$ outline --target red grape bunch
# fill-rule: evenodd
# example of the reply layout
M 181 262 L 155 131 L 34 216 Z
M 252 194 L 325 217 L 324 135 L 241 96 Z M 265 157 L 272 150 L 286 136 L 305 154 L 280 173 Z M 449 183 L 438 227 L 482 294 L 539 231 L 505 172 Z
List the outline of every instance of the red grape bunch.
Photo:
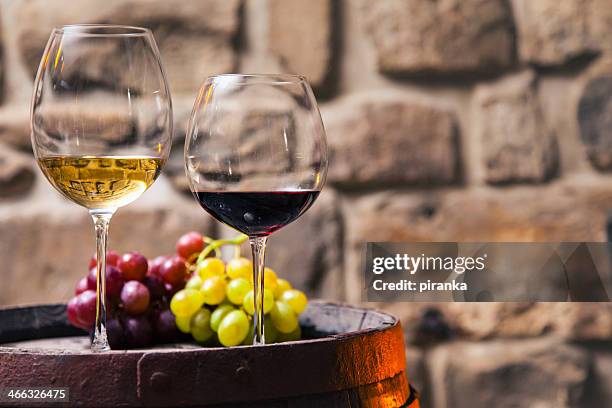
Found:
M 143 347 L 151 344 L 154 340 L 162 342 L 177 341 L 182 337 L 176 326 L 174 315 L 169 311 L 168 304 L 173 294 L 184 286 L 187 273 L 185 260 L 179 257 L 159 257 L 149 261 L 141 254 L 135 251 L 120 255 L 113 251 L 108 251 L 106 271 L 107 315 L 107 334 L 111 348 Z M 96 295 L 96 260 L 95 255 L 90 261 L 88 275 L 79 281 L 75 290 L 75 296 L 68 302 L 67 311 L 69 322 L 73 325 L 90 331 L 95 323 Z M 173 277 L 165 280 L 164 276 Z
M 180 237 L 176 245 L 176 255 L 162 256 L 149 260 L 136 251 L 120 255 L 113 250 L 107 252 L 106 282 L 108 312 L 107 333 L 111 349 L 141 347 L 156 343 L 184 341 L 190 338 L 201 344 L 231 346 L 251 343 L 253 336 L 252 320 L 253 308 L 252 261 L 240 256 L 240 244 L 245 241 L 246 236 L 240 236 L 232 240 L 213 240 L 196 232 L 190 232 Z M 273 270 L 266 268 L 265 273 L 264 308 L 266 315 L 264 322 L 266 342 L 279 342 L 301 339 L 301 332 L 297 318 L 307 306 L 307 298 L 301 291 L 293 289 L 287 280 L 279 278 Z M 77 283 L 74 297 L 68 302 L 67 309 L 68 320 L 72 325 L 91 331 L 95 323 L 96 301 L 96 260 L 94 255 L 89 264 L 89 273 Z M 219 257 L 219 248 L 225 245 L 235 245 L 235 257 L 226 263 Z

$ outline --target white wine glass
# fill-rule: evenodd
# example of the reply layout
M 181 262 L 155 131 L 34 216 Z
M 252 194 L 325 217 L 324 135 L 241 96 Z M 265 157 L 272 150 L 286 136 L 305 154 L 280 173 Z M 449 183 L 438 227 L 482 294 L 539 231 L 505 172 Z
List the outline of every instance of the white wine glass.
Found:
M 149 188 L 158 176 L 169 155 L 172 130 L 172 107 L 170 95 L 158 48 L 150 29 L 129 26 L 86 24 L 65 26 L 53 30 L 42 57 L 35 82 L 31 110 L 31 137 L 34 154 L 42 171 L 51 184 L 68 199 L 88 209 L 94 221 L 97 241 L 97 286 L 96 319 L 93 331 L 92 351 L 110 350 L 106 334 L 106 299 L 105 280 L 107 239 L 109 223 L 117 209 L 134 201 Z
M 318 196 L 325 182 L 328 162 L 325 132 L 313 91 L 304 77 L 292 75 L 254 75 L 227 74 L 209 77 L 202 85 L 192 113 L 185 143 L 185 157 L 186 171 L 192 192 L 202 207 L 216 219 L 248 236 L 253 253 L 254 311 L 253 322 L 254 344 L 264 344 L 264 262 L 267 239 L 273 233 L 294 221 L 310 208 Z M 276 314 L 297 323 L 296 317 L 290 311 L 280 312 Z

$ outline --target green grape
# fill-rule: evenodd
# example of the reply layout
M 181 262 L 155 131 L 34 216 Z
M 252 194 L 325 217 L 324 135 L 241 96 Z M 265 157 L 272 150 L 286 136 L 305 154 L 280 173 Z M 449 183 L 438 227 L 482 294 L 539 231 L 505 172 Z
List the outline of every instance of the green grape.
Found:
M 190 324 L 191 333 L 193 337 L 197 342 L 202 343 L 207 341 L 213 337 L 214 333 L 210 325 L 211 313 L 207 308 L 203 308 L 196 312 L 191 319 Z
M 225 272 L 225 264 L 221 259 L 217 258 L 206 258 L 197 264 L 196 268 L 197 274 L 203 279 L 201 280 L 205 280 L 214 276 L 218 276 L 223 277 Z
M 225 305 L 234 306 L 234 304 L 227 299 L 227 297 L 218 305 L 216 306 L 221 306 Z
M 264 332 L 265 340 L 266 344 L 275 343 L 279 335 L 279 333 L 272 323 L 271 319 L 268 314 L 264 319 Z M 245 339 L 242 343 L 244 345 L 252 345 L 254 337 L 254 329 L 252 319 L 249 324 L 250 324 L 249 331 Z
M 254 299 L 254 294 L 253 290 L 250 290 L 245 296 L 243 300 L 243 307 L 246 312 L 250 315 L 252 316 L 254 313 L 254 302 L 253 297 Z
M 253 345 L 254 333 L 253 321 L 250 318 L 249 321 L 249 330 L 245 338 L 241 344 L 244 345 Z
M 265 342 L 268 343 L 272 343 L 276 342 L 279 334 L 278 330 L 275 328 L 272 322 L 270 315 L 266 315 L 264 319 L 264 332 Z
M 210 321 L 210 325 L 213 331 L 217 332 L 220 324 L 223 319 L 226 315 L 232 311 L 236 310 L 233 305 L 225 304 L 226 305 L 221 305 L 216 308 L 212 313 Z
M 189 315 L 185 316 L 175 316 L 175 320 L 177 328 L 182 332 L 185 333 L 190 333 L 190 324 L 192 316 L 193 315 Z
M 289 333 L 280 333 L 279 331 L 276 341 L 280 343 L 281 342 L 292 341 L 296 341 L 301 339 L 301 327 L 298 325 L 296 329 Z
M 226 292 L 226 288 L 227 284 L 224 278 L 219 276 L 214 276 L 207 279 L 205 279 L 201 287 L 201 292 L 204 297 L 204 303 L 211 305 L 217 305 L 221 303 L 225 298 Z
M 250 290 L 244 297 L 243 306 L 245 310 L 248 314 L 253 315 L 254 313 L 254 291 Z M 272 291 L 268 289 L 264 289 L 264 306 L 263 304 L 264 313 L 267 313 L 271 311 L 274 305 L 274 297 Z
M 277 286 L 277 279 L 278 281 L 277 274 L 271 269 L 266 267 L 264 270 L 264 284 L 265 288 L 274 291 L 274 290 Z
M 203 282 L 202 278 L 198 275 L 194 274 L 188 281 L 185 286 L 185 288 L 199 290 Z
M 231 280 L 227 286 L 227 297 L 233 304 L 240 305 L 243 303 L 246 293 L 253 289 L 253 285 L 247 279 L 243 278 L 238 278 Z
M 200 291 L 192 289 L 181 289 L 172 298 L 170 305 L 171 310 L 175 316 L 191 316 L 201 307 L 204 302 L 204 296 Z
M 218 337 L 221 344 L 228 347 L 238 345 L 243 342 L 249 331 L 249 320 L 246 314 L 240 310 L 234 310 L 226 315 L 221 322 L 218 329 Z
M 282 333 L 289 333 L 296 329 L 298 325 L 298 320 L 296 315 L 290 305 L 283 301 L 276 301 L 271 311 L 271 316 L 272 322 L 278 331 Z
M 277 279 L 277 285 L 273 292 L 274 294 L 275 299 L 280 299 L 284 291 L 286 291 L 292 289 L 292 286 L 289 281 L 288 281 L 284 279 L 281 278 Z
M 307 298 L 305 294 L 298 290 L 293 289 L 285 291 L 280 298 L 285 302 L 290 305 L 294 312 L 298 315 L 303 312 L 307 305 Z
M 264 313 L 266 314 L 270 312 L 274 306 L 274 298 L 273 293 L 272 291 L 268 289 L 264 289 L 264 300 L 263 305 Z
M 227 267 L 227 274 L 230 279 L 243 278 L 247 279 L 252 281 L 253 265 L 248 259 L 242 257 L 240 258 L 235 258 L 228 262 Z

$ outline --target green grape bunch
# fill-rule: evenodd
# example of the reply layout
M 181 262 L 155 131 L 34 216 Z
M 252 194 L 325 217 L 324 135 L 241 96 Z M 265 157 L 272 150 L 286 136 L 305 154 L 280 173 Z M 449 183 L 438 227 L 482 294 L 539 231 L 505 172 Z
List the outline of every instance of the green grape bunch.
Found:
M 189 333 L 196 342 L 205 345 L 221 344 L 226 347 L 251 344 L 253 336 L 254 295 L 253 286 L 252 262 L 240 254 L 240 245 L 248 238 L 243 235 L 227 240 L 214 240 L 192 232 L 181 237 L 177 244 L 177 254 L 185 259 L 189 274 L 184 288 L 177 291 L 170 300 L 170 311 L 174 314 L 177 328 L 184 333 Z M 265 317 L 264 322 L 267 343 L 300 340 L 301 334 L 298 317 L 306 308 L 308 300 L 304 293 L 293 288 L 290 282 L 277 276 L 276 272 L 269 268 L 265 268 L 263 300 Z M 226 262 L 220 256 L 219 249 L 223 246 L 234 246 L 234 257 Z

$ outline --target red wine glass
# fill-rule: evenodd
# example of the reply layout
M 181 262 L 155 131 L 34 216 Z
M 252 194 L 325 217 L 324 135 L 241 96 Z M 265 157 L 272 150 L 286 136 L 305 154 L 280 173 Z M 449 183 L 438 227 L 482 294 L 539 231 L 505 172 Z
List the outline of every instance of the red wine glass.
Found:
M 305 77 L 290 75 L 249 75 L 228 74 L 209 77 L 203 84 L 196 99 L 189 125 L 185 146 L 185 164 L 191 190 L 202 207 L 217 220 L 249 236 L 253 257 L 254 307 L 254 344 L 264 344 L 263 305 L 265 248 L 268 236 L 295 220 L 311 207 L 324 184 L 327 170 L 327 148 L 324 128 L 313 92 Z

